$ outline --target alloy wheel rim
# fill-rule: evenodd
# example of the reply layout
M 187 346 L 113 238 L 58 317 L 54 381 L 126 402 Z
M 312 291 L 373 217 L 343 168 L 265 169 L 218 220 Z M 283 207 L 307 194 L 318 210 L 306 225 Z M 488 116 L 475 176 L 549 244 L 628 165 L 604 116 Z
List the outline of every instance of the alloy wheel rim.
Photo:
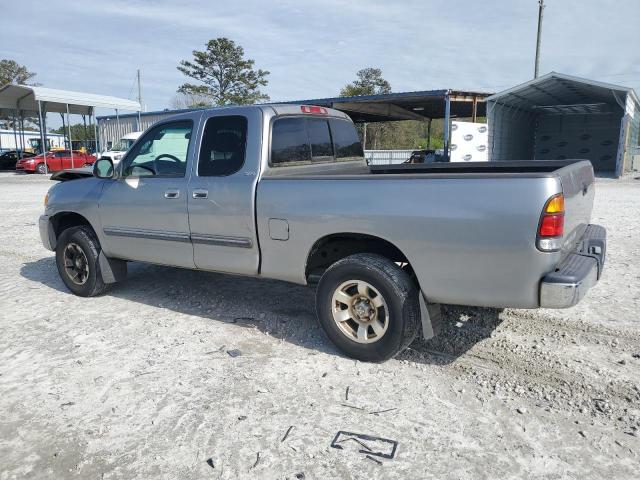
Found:
M 77 243 L 70 243 L 66 245 L 63 254 L 64 269 L 67 275 L 70 280 L 77 285 L 84 285 L 89 277 L 89 262 L 82 248 Z
M 340 331 L 348 338 L 358 343 L 370 344 L 379 341 L 384 335 L 388 328 L 389 322 L 389 311 L 384 298 L 377 289 L 367 282 L 360 280 L 348 280 L 339 285 L 334 291 L 331 302 L 331 309 L 333 318 Z

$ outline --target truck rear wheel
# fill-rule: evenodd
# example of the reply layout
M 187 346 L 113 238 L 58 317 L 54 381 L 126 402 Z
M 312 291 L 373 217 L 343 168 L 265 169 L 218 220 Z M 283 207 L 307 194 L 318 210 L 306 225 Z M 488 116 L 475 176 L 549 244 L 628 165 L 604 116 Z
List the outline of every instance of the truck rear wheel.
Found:
M 325 271 L 318 285 L 316 295 L 316 307 L 319 323 L 329 338 L 343 353 L 358 360 L 379 362 L 392 358 L 407 347 L 415 337 L 419 329 L 420 321 L 418 290 L 405 271 L 387 258 L 373 254 L 354 254 L 335 263 Z
M 70 228 L 62 232 L 56 246 L 56 262 L 60 277 L 70 291 L 76 295 L 84 297 L 96 296 L 104 292 L 108 288 L 103 281 L 99 263 L 100 244 L 92 229 L 84 225 Z

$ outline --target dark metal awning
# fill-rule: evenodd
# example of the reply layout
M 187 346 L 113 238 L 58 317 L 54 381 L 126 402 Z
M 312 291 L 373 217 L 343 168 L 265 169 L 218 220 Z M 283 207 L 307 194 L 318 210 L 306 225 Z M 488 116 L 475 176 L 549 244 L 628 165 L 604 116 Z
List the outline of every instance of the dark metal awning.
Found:
M 443 118 L 447 117 L 446 106 L 448 99 L 450 103 L 450 118 L 470 118 L 478 116 L 486 116 L 486 106 L 485 99 L 493 94 L 488 92 L 468 91 L 444 89 L 439 90 L 408 92 L 348 97 L 338 97 L 280 102 L 292 104 L 308 104 L 322 106 L 339 110 L 348 114 L 354 122 L 373 122 L 403 120 L 422 120 L 438 118 Z

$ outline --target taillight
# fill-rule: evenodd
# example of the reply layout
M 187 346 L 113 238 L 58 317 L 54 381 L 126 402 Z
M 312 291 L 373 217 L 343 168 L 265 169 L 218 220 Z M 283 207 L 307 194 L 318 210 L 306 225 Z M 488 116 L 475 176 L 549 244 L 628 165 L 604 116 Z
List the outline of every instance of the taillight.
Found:
M 564 231 L 564 198 L 561 193 L 552 197 L 547 201 L 543 210 L 539 225 L 537 245 L 540 250 L 547 251 L 555 251 L 560 249 L 562 245 L 562 238 Z
M 301 108 L 302 113 L 314 114 L 327 115 L 328 112 L 327 112 L 326 108 L 321 107 L 317 106 L 310 106 L 303 105 Z

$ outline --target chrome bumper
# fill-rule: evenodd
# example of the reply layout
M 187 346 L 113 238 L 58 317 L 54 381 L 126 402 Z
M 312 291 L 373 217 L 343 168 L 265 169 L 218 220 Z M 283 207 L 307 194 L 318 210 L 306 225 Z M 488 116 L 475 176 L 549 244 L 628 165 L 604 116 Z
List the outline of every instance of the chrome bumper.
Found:
M 547 274 L 542 280 L 540 287 L 540 306 L 544 308 L 566 308 L 576 305 L 585 295 L 588 290 L 597 283 L 604 267 L 606 251 L 606 230 L 602 227 L 595 225 L 588 225 L 579 247 L 575 252 L 568 255 L 554 272 Z
M 41 241 L 44 247 L 49 250 L 54 251 L 56 242 L 55 235 L 53 228 L 49 219 L 49 216 L 45 215 L 41 215 L 39 218 L 39 229 Z

